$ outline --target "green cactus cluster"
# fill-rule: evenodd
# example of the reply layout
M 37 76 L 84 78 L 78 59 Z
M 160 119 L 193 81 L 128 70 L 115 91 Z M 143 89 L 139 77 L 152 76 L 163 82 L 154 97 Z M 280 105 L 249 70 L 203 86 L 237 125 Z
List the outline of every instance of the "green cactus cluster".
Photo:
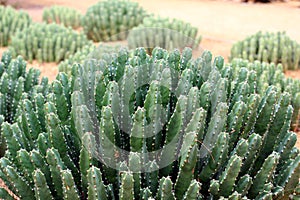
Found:
M 18 32 L 12 37 L 10 49 L 14 55 L 21 55 L 27 60 L 31 61 L 37 59 L 40 63 L 45 62 L 59 62 L 67 58 L 71 55 L 75 53 L 82 48 L 82 47 L 91 43 L 83 33 L 79 33 L 69 28 L 55 24 L 36 23 L 23 30 Z
M 135 2 L 124 0 L 105 0 L 98 3 L 88 8 L 86 13 L 83 18 L 82 23 L 83 28 L 89 39 L 91 39 L 96 42 L 103 41 L 108 41 L 125 40 L 128 34 L 127 32 L 134 27 L 138 25 L 142 22 L 144 17 L 147 15 L 145 10 L 139 6 L 137 2 Z
M 244 60 L 240 58 L 236 58 L 231 61 L 230 65 L 235 72 L 238 72 L 242 68 L 246 68 L 249 70 L 255 71 L 257 75 L 256 79 L 257 83 L 256 90 L 255 88 L 256 93 L 262 94 L 266 92 L 266 91 L 270 85 L 274 85 L 282 92 L 287 92 L 291 94 L 291 104 L 294 109 L 291 125 L 292 130 L 297 130 L 300 124 L 300 80 L 285 77 L 282 64 L 278 64 L 261 62 L 258 61 L 250 62 L 248 60 Z
M 32 19 L 30 18 L 28 14 L 23 11 L 18 11 L 13 8 L 10 6 L 5 7 L 0 5 L 0 46 L 7 46 L 9 43 L 12 35 L 16 33 L 16 32 L 20 30 L 21 31 L 32 23 Z
M 281 63 L 285 70 L 295 69 L 299 69 L 300 65 L 300 44 L 288 37 L 285 32 L 281 32 L 273 33 L 269 32 L 263 33 L 261 31 L 253 35 L 249 36 L 245 39 L 234 44 L 231 50 L 231 54 L 230 59 L 236 58 L 240 58 L 247 59 L 252 62 L 256 60 L 267 62 L 272 62 L 276 64 Z
M 82 14 L 77 10 L 75 9 L 63 6 L 50 6 L 52 7 L 45 8 L 43 11 L 43 21 L 47 23 L 53 23 L 62 24 L 66 26 L 67 27 L 71 27 L 75 29 L 79 28 L 81 25 Z
M 165 49 L 172 50 L 175 48 L 182 49 L 186 47 L 197 48 L 201 41 L 201 36 L 197 35 L 198 30 L 189 23 L 185 22 L 181 20 L 168 18 L 158 17 L 148 17 L 143 20 L 143 23 L 138 26 L 134 28 L 129 32 L 128 39 L 128 44 L 129 48 L 135 48 L 142 47 L 147 48 L 149 54 L 152 52 L 153 48 L 157 47 L 161 47 Z
M 150 57 L 142 47 L 131 51 L 122 48 L 116 53 L 112 54 L 110 60 L 87 59 L 83 64 L 74 64 L 71 77 L 61 72 L 53 83 L 43 87 L 47 94 L 33 93 L 31 101 L 24 99 L 20 104 L 18 117 L 13 124 L 3 122 L 2 131 L 7 149 L 4 157 L 0 158 L 0 177 L 12 192 L 24 200 L 41 199 L 119 199 L 123 200 L 140 199 L 286 199 L 299 191 L 300 152 L 295 146 L 297 137 L 295 133 L 290 131 L 293 109 L 291 104 L 292 94 L 278 84 L 268 84 L 263 92 L 257 93 L 260 83 L 261 75 L 248 65 L 237 68 L 238 61 L 232 65 L 225 65 L 222 57 L 212 58 L 212 54 L 206 50 L 198 59 L 192 59 L 192 50 L 186 47 L 181 55 L 179 50 L 169 51 L 159 48 L 154 49 Z M 6 191 L 1 190 L 0 199 L 13 199 Z
M 30 100 L 33 93 L 44 92 L 43 85 L 47 84 L 48 79 L 44 78 L 39 85 L 39 78 L 40 72 L 36 69 L 31 68 L 26 72 L 26 63 L 20 56 L 13 60 L 11 53 L 7 51 L 2 54 L 0 62 L 0 125 L 5 122 L 9 123 L 13 123 L 18 115 L 18 111 L 19 105 L 24 99 Z M 3 155 L 4 145 L 3 141 L 1 139 L 0 144 L 0 154 Z M 0 130 L 0 138 L 2 136 Z
M 74 64 L 78 63 L 83 64 L 84 61 L 88 59 L 95 59 L 99 60 L 102 59 L 106 60 L 111 58 L 110 54 L 115 53 L 117 53 L 121 47 L 121 45 L 114 45 L 100 44 L 96 47 L 95 45 L 88 45 L 84 47 L 79 51 L 72 55 L 67 59 L 61 62 L 60 62 L 58 66 L 59 72 L 63 72 L 69 75 L 71 75 L 72 69 Z

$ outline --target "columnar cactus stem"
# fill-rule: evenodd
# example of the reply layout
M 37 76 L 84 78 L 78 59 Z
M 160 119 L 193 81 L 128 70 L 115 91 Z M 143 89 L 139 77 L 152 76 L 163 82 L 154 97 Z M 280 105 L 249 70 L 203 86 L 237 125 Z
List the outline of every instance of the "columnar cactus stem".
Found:
M 121 181 L 120 198 L 120 200 L 133 200 L 134 198 L 134 182 L 133 175 L 131 173 L 127 172 L 123 172 L 121 176 L 122 176 Z

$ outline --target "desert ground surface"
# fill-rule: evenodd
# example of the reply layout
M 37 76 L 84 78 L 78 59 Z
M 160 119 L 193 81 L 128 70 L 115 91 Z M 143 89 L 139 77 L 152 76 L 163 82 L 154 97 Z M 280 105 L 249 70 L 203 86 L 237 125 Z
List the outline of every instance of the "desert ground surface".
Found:
M 259 31 L 286 31 L 290 37 L 300 42 L 300 28 L 299 24 L 300 18 L 300 1 L 279 2 L 266 4 L 258 3 L 242 3 L 237 0 L 232 1 L 228 0 L 145 0 L 134 0 L 150 12 L 160 16 L 178 18 L 189 22 L 194 26 L 198 27 L 198 34 L 202 36 L 202 41 L 198 50 L 194 51 L 194 56 L 200 55 L 203 49 L 211 50 L 214 56 L 221 55 L 227 60 L 230 53 L 230 49 L 233 43 Z M 79 10 L 83 13 L 93 4 L 100 0 L 86 0 L 82 1 L 66 0 L 10 0 L 9 3 L 20 9 L 27 11 L 35 22 L 41 22 L 43 10 L 46 6 L 59 5 L 68 6 Z M 54 80 L 58 72 L 56 63 L 45 63 L 41 64 L 34 62 L 27 64 L 31 67 L 39 68 L 43 76 L 48 76 L 50 80 Z M 295 78 L 300 78 L 300 70 L 296 71 L 288 71 L 285 75 Z M 0 48 L 0 55 L 7 49 L 5 48 Z M 300 138 L 297 145 L 300 149 Z

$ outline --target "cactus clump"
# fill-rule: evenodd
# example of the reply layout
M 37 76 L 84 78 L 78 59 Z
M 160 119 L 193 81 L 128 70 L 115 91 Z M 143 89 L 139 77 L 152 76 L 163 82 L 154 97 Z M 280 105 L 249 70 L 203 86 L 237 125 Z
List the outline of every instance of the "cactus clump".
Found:
M 32 23 L 32 19 L 30 18 L 28 14 L 23 11 L 18 11 L 13 8 L 9 6 L 5 7 L 4 6 L 0 6 L 0 46 L 7 46 L 9 43 L 11 38 L 17 31 L 21 31 Z
M 265 33 L 259 32 L 255 34 L 247 37 L 245 40 L 237 42 L 238 43 L 234 44 L 231 50 L 231 54 L 230 59 L 236 58 L 240 58 L 247 59 L 252 62 L 256 60 L 267 62 L 272 62 L 276 64 L 281 63 L 283 66 L 284 70 L 293 69 L 298 69 L 300 66 L 300 44 L 288 37 L 285 32 L 281 32 L 273 33 L 267 32 Z
M 77 10 L 72 8 L 61 6 L 50 6 L 52 7 L 45 8 L 43 11 L 43 21 L 47 23 L 53 23 L 62 24 L 66 26 L 67 27 L 71 27 L 74 29 L 76 29 L 80 27 L 81 26 L 81 22 L 82 14 Z
M 83 64 L 85 60 L 90 59 L 95 59 L 99 60 L 102 59 L 106 60 L 106 59 L 110 58 L 110 54 L 115 53 L 117 53 L 121 47 L 120 45 L 111 45 L 101 44 L 97 47 L 94 45 L 88 45 L 84 47 L 79 51 L 72 55 L 67 59 L 59 63 L 58 67 L 59 71 L 59 72 L 63 72 L 69 75 L 71 74 L 72 70 L 74 64 L 78 63 Z
M 182 49 L 188 47 L 195 48 L 199 46 L 201 40 L 201 36 L 197 36 L 198 29 L 194 27 L 189 23 L 176 19 L 157 17 L 148 17 L 143 20 L 143 23 L 136 27 L 131 30 L 128 36 L 128 44 L 129 48 L 133 48 L 142 47 L 147 48 L 149 54 L 152 52 L 153 48 L 157 47 L 161 47 L 168 50 L 172 50 L 175 48 Z
M 70 28 L 66 28 L 66 27 L 55 24 L 36 23 L 30 26 L 22 31 L 18 31 L 12 38 L 11 45 L 11 49 L 14 55 L 21 55 L 27 60 L 31 61 L 36 58 L 40 63 L 43 62 L 59 62 L 67 58 L 71 55 L 75 53 L 82 48 L 82 47 L 91 43 L 86 37 L 83 33 L 78 33 Z
M 33 93 L 44 92 L 44 86 L 47 85 L 48 79 L 44 78 L 39 86 L 37 86 L 39 83 L 39 78 L 40 72 L 36 69 L 31 68 L 26 72 L 26 63 L 20 56 L 13 60 L 10 51 L 5 51 L 2 55 L 0 62 L 0 125 L 5 122 L 9 123 L 13 123 L 18 115 L 18 110 L 20 102 L 24 100 L 30 100 Z M 3 142 L 1 139 L 1 145 L 0 154 L 3 155 Z M 0 134 L 1 138 L 3 136 Z
M 87 11 L 83 18 L 83 22 L 82 23 L 84 31 L 89 38 L 96 42 L 103 41 L 108 41 L 125 40 L 127 36 L 128 31 L 142 22 L 143 18 L 147 15 L 144 9 L 139 6 L 138 3 L 125 0 L 114 0 L 112 1 L 106 0 L 98 3 L 90 7 Z
M 299 150 L 295 147 L 296 133 L 289 131 L 293 110 L 290 93 L 281 91 L 277 85 L 270 85 L 262 94 L 256 93 L 257 75 L 255 71 L 242 66 L 238 71 L 230 65 L 225 65 L 222 57 L 212 58 L 212 54 L 206 50 L 199 59 L 192 59 L 192 50 L 187 48 L 180 54 L 179 49 L 169 52 L 160 48 L 155 48 L 150 57 L 142 47 L 131 52 L 121 48 L 109 61 L 97 60 L 88 60 L 82 64 L 75 65 L 69 78 L 66 74 L 60 73 L 55 81 L 50 85 L 46 96 L 37 95 L 31 102 L 24 100 L 20 106 L 20 110 L 27 109 L 14 124 L 3 123 L 2 128 L 7 146 L 5 156 L 0 159 L 0 177 L 12 191 L 22 199 L 134 199 L 284 199 L 295 193 L 299 184 L 300 156 Z M 7 193 L 0 193 L 0 198 L 7 197 Z M 45 106 L 35 106 L 41 103 Z

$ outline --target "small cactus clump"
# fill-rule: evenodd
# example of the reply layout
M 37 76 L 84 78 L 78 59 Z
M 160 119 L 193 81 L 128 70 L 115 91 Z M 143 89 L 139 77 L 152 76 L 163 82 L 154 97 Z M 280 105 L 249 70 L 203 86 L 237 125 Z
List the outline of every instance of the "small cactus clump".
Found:
M 98 3 L 90 7 L 87 11 L 83 18 L 83 22 L 82 23 L 84 31 L 89 38 L 96 42 L 104 41 L 108 41 L 125 40 L 127 36 L 127 32 L 134 27 L 138 25 L 142 22 L 144 17 L 147 15 L 144 9 L 139 6 L 138 3 L 125 0 L 106 0 Z
M 84 34 L 78 33 L 70 28 L 66 28 L 66 27 L 55 24 L 36 23 L 30 26 L 22 31 L 17 32 L 12 38 L 11 47 L 12 52 L 16 55 L 21 55 L 27 60 L 31 61 L 36 58 L 40 63 L 45 62 L 59 62 L 67 58 L 71 55 L 75 53 L 79 50 L 84 46 L 91 43 Z
M 59 71 L 59 72 L 63 72 L 69 75 L 71 74 L 73 66 L 77 63 L 82 64 L 83 64 L 85 60 L 90 59 L 95 59 L 99 60 L 102 59 L 107 60 L 107 58 L 110 58 L 110 54 L 113 53 L 117 53 L 121 47 L 120 45 L 109 45 L 101 44 L 96 47 L 95 45 L 91 45 L 83 47 L 81 50 L 72 55 L 67 59 L 59 63 L 58 67 Z
M 80 27 L 81 25 L 81 21 L 82 15 L 80 12 L 75 9 L 73 9 L 68 7 L 60 6 L 51 6 L 53 7 L 46 8 L 44 9 L 43 14 L 43 21 L 47 23 L 53 23 L 62 24 L 66 26 L 67 27 L 71 27 L 74 29 L 76 29 Z
M 246 38 L 245 40 L 237 42 L 238 43 L 234 44 L 231 50 L 231 54 L 230 59 L 236 58 L 240 58 L 247 59 L 252 62 L 256 60 L 267 62 L 272 62 L 276 64 L 281 63 L 283 66 L 284 70 L 299 69 L 300 65 L 300 44 L 293 40 L 288 37 L 285 32 L 281 32 L 273 33 L 266 32 L 266 33 L 259 32 Z
M 4 6 L 0 6 L 0 46 L 7 46 L 9 43 L 12 36 L 13 35 L 19 30 L 21 31 L 32 23 L 32 21 L 28 14 L 23 11 L 18 11 L 13 8 L 9 6 L 5 7 Z
M 21 104 L 19 117 L 14 124 L 3 123 L 2 130 L 7 146 L 5 156 L 0 159 L 0 177 L 6 184 L 9 189 L 22 199 L 72 199 L 76 200 L 113 199 L 127 200 L 140 199 L 184 199 L 188 200 L 205 199 L 286 199 L 296 194 L 299 186 L 300 152 L 295 146 L 297 137 L 294 132 L 289 131 L 293 110 L 290 92 L 281 91 L 278 85 L 269 85 L 264 93 L 256 93 L 257 73 L 253 70 L 241 66 L 238 71 L 230 65 L 224 65 L 224 59 L 220 57 L 212 58 L 212 54 L 206 50 L 199 59 L 192 59 L 192 50 L 187 48 L 180 54 L 179 49 L 171 52 L 156 47 L 150 57 L 142 47 L 131 52 L 121 48 L 118 53 L 112 55 L 110 61 L 92 59 L 80 64 L 75 65 L 69 78 L 66 74 L 60 73 L 57 78 L 50 86 L 46 96 L 35 94 L 32 101 L 24 100 Z M 0 198 L 7 199 L 11 198 L 7 192 L 1 191 Z
M 173 50 L 174 48 L 183 49 L 187 47 L 195 48 L 198 47 L 201 40 L 201 36 L 198 37 L 197 34 L 198 30 L 189 23 L 176 19 L 165 18 L 157 17 L 148 17 L 144 19 L 143 23 L 136 27 L 131 30 L 128 37 L 128 44 L 129 48 L 143 47 L 147 49 L 149 54 L 152 52 L 153 48 L 157 47 L 161 47 L 169 50 Z

